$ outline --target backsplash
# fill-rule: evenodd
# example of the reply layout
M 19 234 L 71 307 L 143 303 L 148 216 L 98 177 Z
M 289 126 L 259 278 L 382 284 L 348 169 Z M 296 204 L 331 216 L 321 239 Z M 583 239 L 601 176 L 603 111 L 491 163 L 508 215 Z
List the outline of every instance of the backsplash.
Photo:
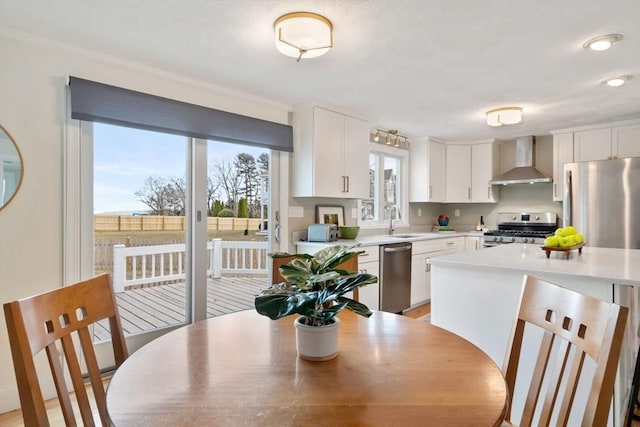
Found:
M 435 209 L 429 206 L 434 204 L 424 203 L 417 203 L 411 204 L 411 225 L 422 225 L 435 224 L 439 213 L 449 216 L 451 226 L 460 231 L 474 230 L 476 225 L 482 215 L 485 227 L 490 228 L 495 227 L 497 214 L 501 212 L 552 212 L 556 213 L 561 222 L 562 212 L 562 203 L 552 201 L 552 183 L 540 183 L 538 184 L 523 184 L 499 187 L 500 197 L 498 203 L 483 203 L 435 204 Z M 419 208 L 423 208 L 423 216 L 416 216 Z M 425 209 L 428 209 L 429 215 L 424 215 Z M 459 216 L 455 216 L 456 210 L 459 210 Z

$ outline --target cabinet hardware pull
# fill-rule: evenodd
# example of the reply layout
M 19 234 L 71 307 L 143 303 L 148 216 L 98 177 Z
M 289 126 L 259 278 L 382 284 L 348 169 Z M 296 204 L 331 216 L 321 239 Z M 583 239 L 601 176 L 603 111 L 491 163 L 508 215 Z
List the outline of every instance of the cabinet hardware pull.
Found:
M 471 189 L 472 188 L 468 187 L 468 200 L 471 200 Z
M 557 198 L 558 195 L 557 190 L 557 183 L 554 183 L 554 194 Z
M 428 197 L 430 201 L 432 198 L 432 185 L 429 185 L 429 195 Z
M 350 177 L 348 176 L 346 176 L 347 190 L 348 193 L 350 190 Z

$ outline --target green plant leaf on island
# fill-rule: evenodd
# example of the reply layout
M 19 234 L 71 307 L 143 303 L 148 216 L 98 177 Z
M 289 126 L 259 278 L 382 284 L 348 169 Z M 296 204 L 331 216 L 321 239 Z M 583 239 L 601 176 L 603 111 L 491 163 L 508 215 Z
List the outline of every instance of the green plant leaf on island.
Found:
M 313 255 L 305 254 L 274 253 L 268 255 L 274 258 L 295 257 L 289 263 L 282 265 L 279 270 L 286 283 L 274 284 L 255 297 L 255 307 L 257 312 L 274 320 L 295 313 L 306 317 L 307 324 L 315 326 L 331 323 L 336 314 L 346 308 L 357 314 L 368 317 L 373 313 L 365 305 L 344 295 L 360 287 L 377 282 L 378 278 L 372 274 L 349 272 L 336 267 L 342 263 L 365 252 L 351 250 L 358 245 L 350 247 L 337 245 L 322 249 Z

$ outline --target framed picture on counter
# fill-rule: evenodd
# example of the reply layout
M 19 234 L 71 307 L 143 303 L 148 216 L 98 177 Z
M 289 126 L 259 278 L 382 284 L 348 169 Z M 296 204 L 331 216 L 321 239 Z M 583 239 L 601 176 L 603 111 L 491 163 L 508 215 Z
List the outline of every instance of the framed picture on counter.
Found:
M 338 226 L 345 226 L 344 215 L 344 206 L 316 205 L 316 223 L 321 224 L 335 224 Z

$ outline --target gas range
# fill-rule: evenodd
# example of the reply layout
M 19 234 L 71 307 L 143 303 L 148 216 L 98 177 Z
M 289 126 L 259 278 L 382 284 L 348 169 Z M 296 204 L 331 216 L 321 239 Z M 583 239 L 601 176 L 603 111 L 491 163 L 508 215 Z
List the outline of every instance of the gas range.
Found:
M 545 238 L 554 233 L 557 228 L 557 214 L 549 212 L 541 213 L 499 213 L 496 222 L 498 228 L 495 230 L 490 230 L 484 233 L 484 247 L 496 246 L 501 244 L 516 243 L 543 244 Z

